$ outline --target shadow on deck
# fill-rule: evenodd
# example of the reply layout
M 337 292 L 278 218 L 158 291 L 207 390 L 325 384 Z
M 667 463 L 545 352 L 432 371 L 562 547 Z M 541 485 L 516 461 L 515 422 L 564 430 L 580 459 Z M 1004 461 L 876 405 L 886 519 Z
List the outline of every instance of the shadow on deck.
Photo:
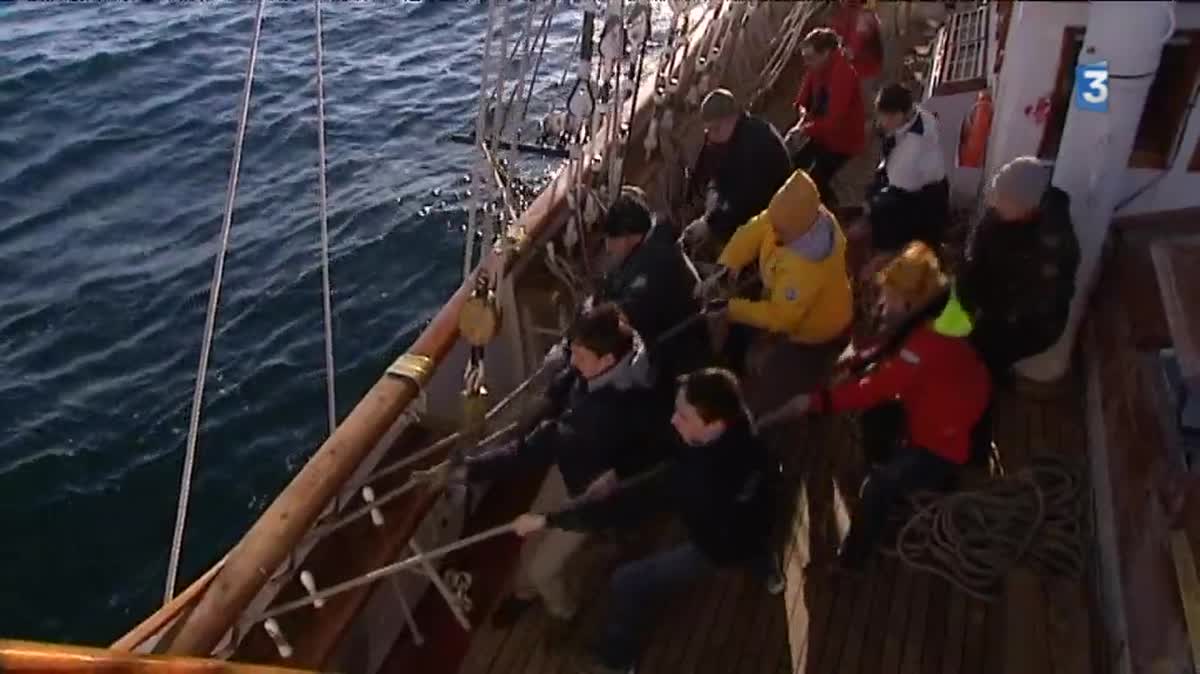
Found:
M 637 670 L 641 674 L 801 672 L 816 674 L 967 673 L 1028 673 L 1081 674 L 1099 671 L 1099 625 L 1093 624 L 1088 579 L 1070 580 L 1043 578 L 1021 568 L 1010 573 L 1002 596 L 990 604 L 971 598 L 933 575 L 908 570 L 895 558 L 877 557 L 863 579 L 817 576 L 805 579 L 804 567 L 811 558 L 827 559 L 846 524 L 850 501 L 855 497 L 861 465 L 853 419 L 842 417 L 785 438 L 797 462 L 791 467 L 797 503 L 785 556 L 788 588 L 782 597 L 771 597 L 747 574 L 730 570 L 705 581 L 667 606 Z M 582 561 L 586 602 L 583 615 L 569 643 L 553 647 L 545 640 L 546 617 L 538 610 L 529 612 L 509 629 L 479 626 L 461 670 L 462 674 L 573 674 L 573 654 L 586 648 L 597 635 L 605 611 L 606 579 L 617 557 L 611 544 L 592 545 Z M 1085 445 L 1080 394 L 1073 389 L 1059 399 L 1040 402 L 1004 393 L 997 402 L 997 441 L 1006 471 L 1020 470 L 1034 450 L 1082 457 Z

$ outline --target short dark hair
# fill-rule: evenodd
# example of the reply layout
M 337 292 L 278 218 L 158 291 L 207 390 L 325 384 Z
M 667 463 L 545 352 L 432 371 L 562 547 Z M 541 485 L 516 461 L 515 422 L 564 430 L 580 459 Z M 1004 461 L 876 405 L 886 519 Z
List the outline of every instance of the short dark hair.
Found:
M 621 188 L 620 193 L 609 208 L 603 223 L 603 231 L 606 236 L 624 236 L 648 233 L 652 226 L 652 217 L 645 192 L 639 186 L 627 185 Z
M 881 88 L 877 95 L 875 103 L 876 108 L 879 112 L 891 114 L 898 113 L 907 113 L 912 110 L 914 103 L 911 91 L 901 83 L 890 83 Z
M 841 47 L 841 39 L 835 31 L 829 28 L 822 27 L 811 30 L 805 37 L 803 42 L 821 53 L 825 53 Z
M 633 347 L 635 339 L 633 330 L 628 324 L 619 308 L 613 303 L 607 302 L 598 305 L 583 313 L 571 328 L 569 335 L 571 342 L 581 345 L 601 357 L 611 354 L 618 359 L 623 358 Z
M 708 424 L 719 420 L 730 424 L 750 418 L 737 376 L 729 370 L 710 366 L 679 377 L 678 381 L 685 400 L 696 409 L 700 417 Z

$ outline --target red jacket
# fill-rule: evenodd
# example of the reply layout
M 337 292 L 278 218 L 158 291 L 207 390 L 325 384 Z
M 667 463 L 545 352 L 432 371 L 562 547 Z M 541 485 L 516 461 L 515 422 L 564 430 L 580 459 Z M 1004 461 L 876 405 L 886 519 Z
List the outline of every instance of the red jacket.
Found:
M 830 17 L 829 26 L 841 37 L 844 47 L 850 52 L 852 64 L 861 79 L 877 78 L 881 72 L 883 59 L 880 22 L 874 11 L 843 5 Z
M 988 371 L 966 339 L 946 336 L 935 332 L 930 322 L 914 329 L 897 352 L 860 379 L 845 382 L 814 396 L 812 411 L 841 411 L 867 409 L 887 400 L 898 399 L 904 408 L 910 444 L 927 450 L 953 463 L 964 464 L 968 457 L 971 431 L 982 415 L 991 395 L 991 381 Z
M 859 77 L 854 68 L 841 50 L 834 50 L 823 67 L 807 72 L 803 80 L 795 104 L 807 108 L 808 114 L 805 126 L 808 136 L 826 149 L 836 153 L 854 156 L 863 151 L 866 145 L 865 110 Z

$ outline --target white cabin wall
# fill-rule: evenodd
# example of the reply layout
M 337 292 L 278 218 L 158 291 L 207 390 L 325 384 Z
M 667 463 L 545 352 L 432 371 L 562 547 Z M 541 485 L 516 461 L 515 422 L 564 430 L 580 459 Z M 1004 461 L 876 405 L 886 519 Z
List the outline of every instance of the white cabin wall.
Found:
M 1005 62 L 1001 72 L 994 82 L 995 115 L 988 151 L 985 176 L 990 176 L 1003 164 L 1019 156 L 1037 154 L 1047 120 L 1037 115 L 1039 101 L 1048 100 L 1054 89 L 1064 30 L 1070 26 L 1086 26 L 1089 2 L 1027 1 L 1015 4 L 1007 38 Z M 1157 182 L 1118 212 L 1120 216 L 1200 206 L 1200 172 L 1188 172 L 1187 168 L 1200 137 L 1200 106 L 1192 110 L 1183 129 L 1184 136 L 1178 155 L 1163 177 L 1161 170 L 1128 168 L 1121 183 L 1121 201 L 1157 178 Z M 1200 3 L 1175 3 L 1177 30 L 1200 29 Z
M 1006 41 L 1005 59 L 993 93 L 995 109 L 986 162 L 986 176 L 990 176 L 1002 165 L 1020 156 L 1036 155 L 1043 135 L 1046 118 L 1037 114 L 1040 100 L 1047 103 L 1053 93 L 1064 29 L 1072 25 L 1085 25 L 1089 3 L 1037 1 L 1024 1 L 1015 4 Z
M 1120 201 L 1125 199 L 1153 181 L 1158 180 L 1119 211 L 1118 215 L 1123 216 L 1167 210 L 1198 207 L 1200 202 L 1200 172 L 1188 172 L 1188 166 L 1194 151 L 1200 139 L 1200 109 L 1193 108 L 1182 130 L 1183 139 L 1176 157 L 1166 171 L 1150 169 L 1128 169 Z M 1200 4 L 1176 2 L 1175 7 L 1177 30 L 1191 30 L 1200 29 Z

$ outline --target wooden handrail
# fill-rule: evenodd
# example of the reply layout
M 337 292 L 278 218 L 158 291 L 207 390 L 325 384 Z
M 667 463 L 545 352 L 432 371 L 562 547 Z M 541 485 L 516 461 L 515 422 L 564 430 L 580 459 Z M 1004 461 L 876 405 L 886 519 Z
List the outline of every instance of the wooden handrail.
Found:
M 181 628 L 166 642 L 165 653 L 184 655 L 207 655 L 315 522 L 329 501 L 337 494 L 358 465 L 417 396 L 420 388 L 410 379 L 385 375 L 375 384 L 236 545 L 191 612 L 182 618 Z M 458 315 L 474 284 L 464 281 L 406 352 L 431 359 L 431 375 L 458 340 Z M 525 232 L 525 241 L 533 241 L 544 229 L 559 223 L 565 208 L 570 178 L 562 170 L 521 216 L 514 229 Z M 478 267 L 510 266 L 519 250 L 513 250 L 506 256 L 491 250 Z
M 240 664 L 216 660 L 169 656 L 147 656 L 96 648 L 39 643 L 11 640 L 0 640 L 0 672 L 47 672 L 147 674 L 211 674 L 218 672 L 225 674 L 299 674 L 308 670 L 270 666 Z

